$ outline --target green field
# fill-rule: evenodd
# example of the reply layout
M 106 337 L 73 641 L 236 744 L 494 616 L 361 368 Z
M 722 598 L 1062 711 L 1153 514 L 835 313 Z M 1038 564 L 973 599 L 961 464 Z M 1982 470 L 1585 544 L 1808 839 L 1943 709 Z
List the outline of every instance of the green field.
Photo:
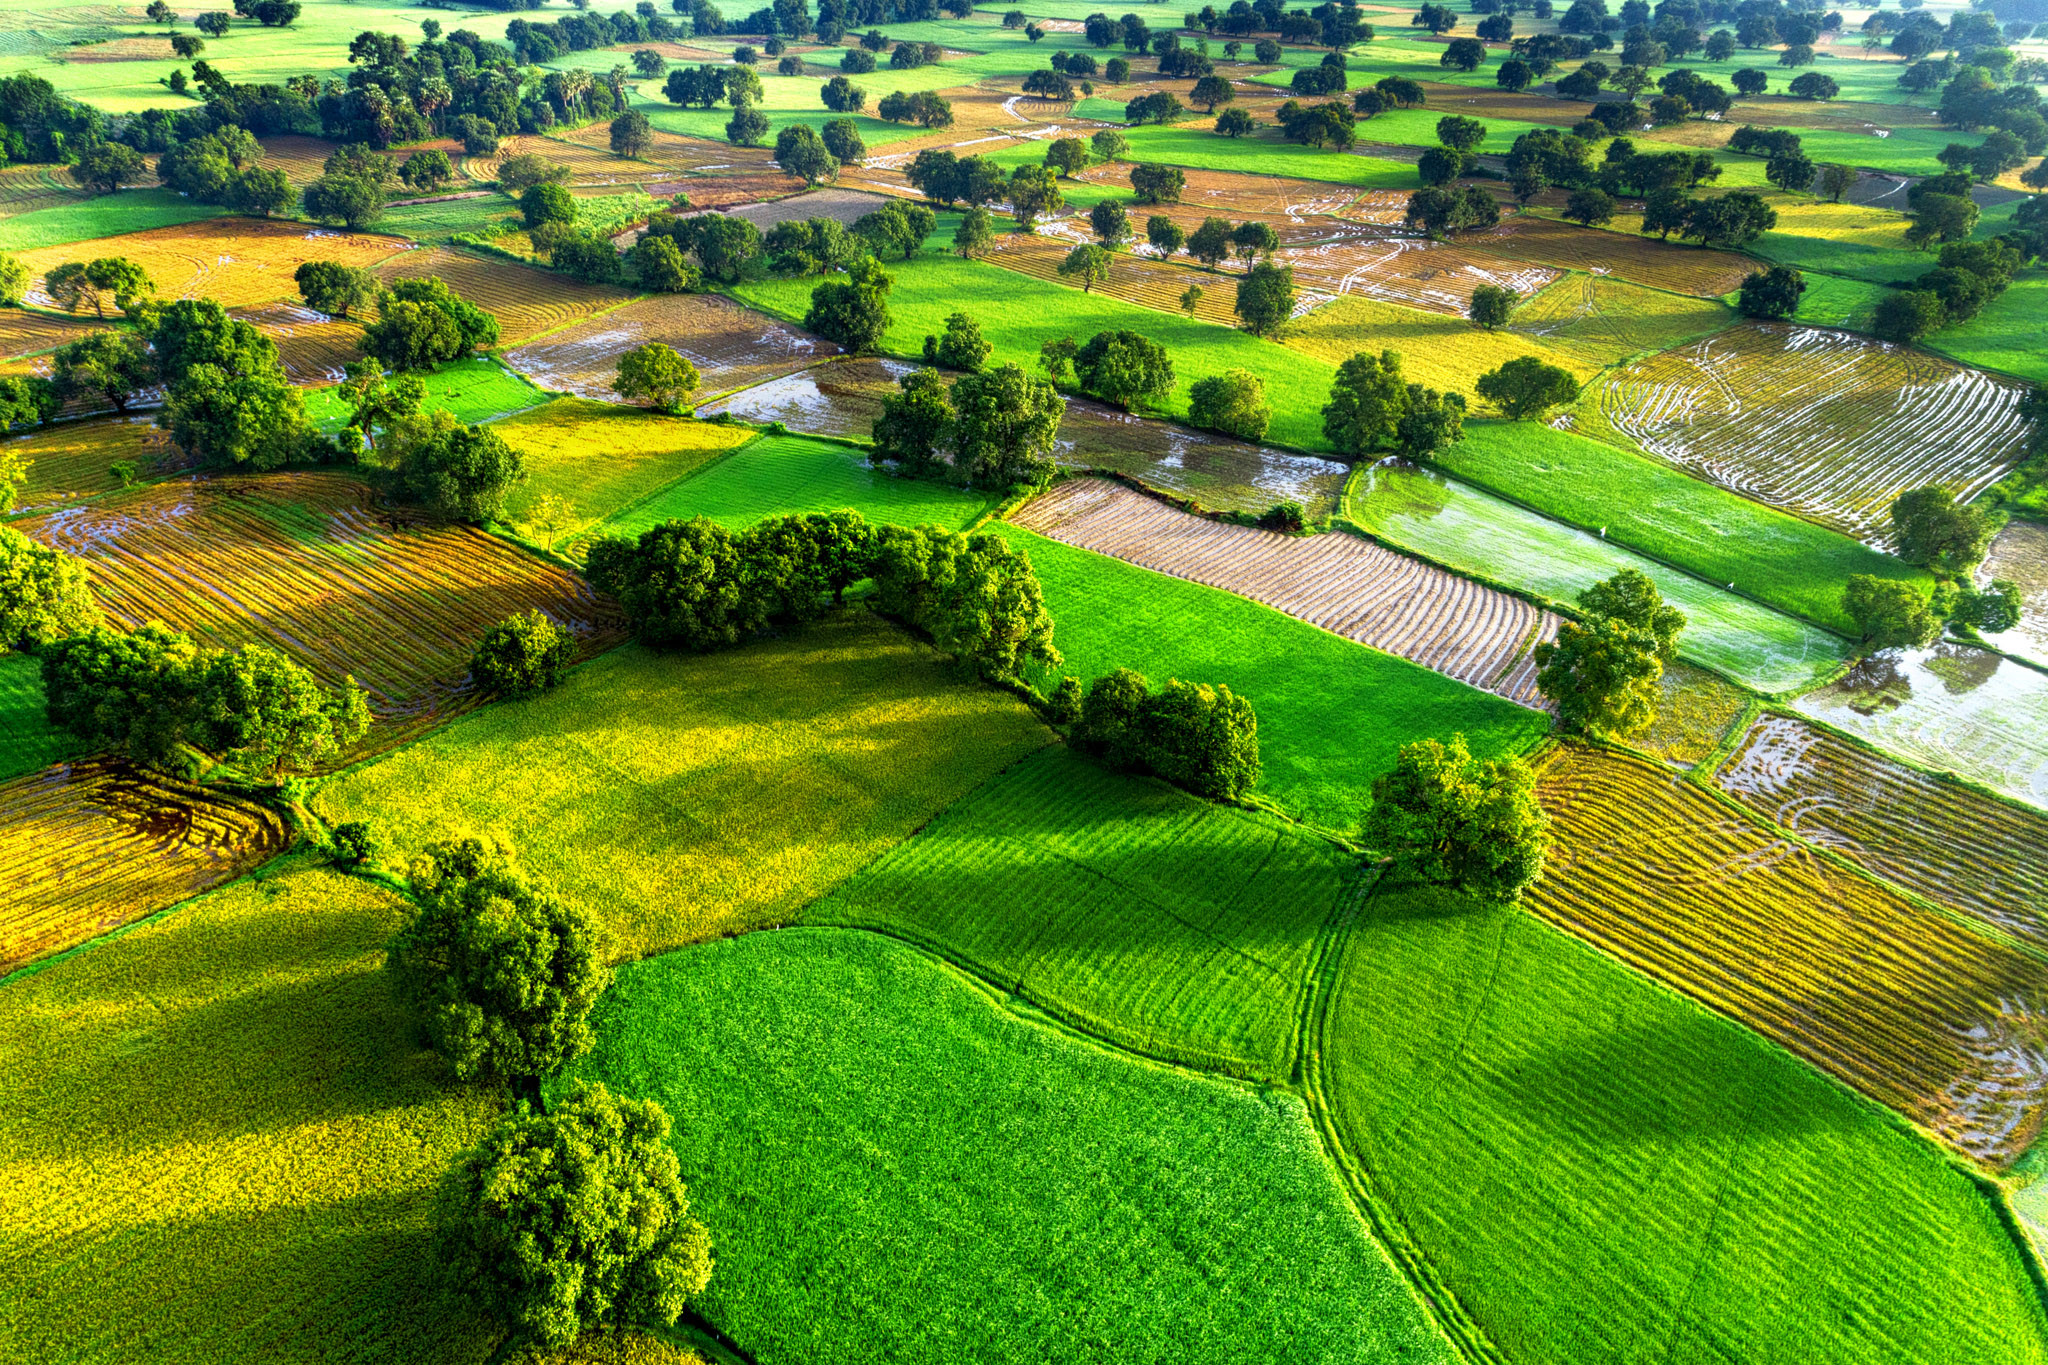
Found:
M 491 357 L 478 356 L 452 363 L 419 375 L 427 388 L 426 408 L 431 411 L 449 410 L 459 421 L 475 423 L 527 409 L 547 401 L 550 395 Z M 333 386 L 304 390 L 308 415 L 319 429 L 330 434 L 341 430 L 349 417 L 349 410 Z
M 1686 612 L 1690 623 L 1680 645 L 1681 654 L 1761 691 L 1774 692 L 1803 688 L 1850 657 L 1850 645 L 1839 637 L 1644 558 L 1586 533 L 1430 472 L 1383 465 L 1366 472 L 1345 498 L 1347 513 L 1373 535 L 1450 568 L 1568 603 L 1584 588 L 1625 568 L 1637 568 L 1656 581 L 1668 602 Z
M 2036 273 L 2019 276 L 2005 292 L 1974 319 L 1933 334 L 1924 344 L 1965 363 L 1999 371 L 2040 384 L 2048 384 L 2048 348 L 2042 344 L 2043 319 L 2048 317 L 2048 277 Z
M 1338 849 L 1270 817 L 1203 802 L 1161 782 L 1113 773 L 1061 745 L 1032 756 L 962 801 L 804 914 L 803 923 L 877 929 L 925 945 L 1084 1029 L 1151 1056 L 1277 1084 L 1287 1082 L 1315 938 L 1332 913 L 1349 859 Z
M 131 188 L 116 194 L 95 197 L 0 219 L 0 251 L 28 250 L 224 216 L 228 210 L 214 206 L 198 204 L 170 191 L 153 188 Z
M 998 499 L 933 481 L 902 478 L 870 466 L 863 449 L 826 440 L 792 435 L 765 437 L 629 508 L 607 521 L 604 531 L 632 534 L 669 519 L 707 516 L 732 529 L 741 529 L 766 516 L 793 513 L 823 513 L 852 507 L 871 521 L 905 525 L 936 524 L 964 530 Z
M 1393 1266 L 1364 1229 L 1322 1157 L 1300 1101 L 1153 1066 L 1020 1016 L 924 953 L 875 935 L 807 928 L 714 942 L 624 969 L 598 1013 L 599 1048 L 579 1069 L 623 1093 L 656 1098 L 677 1121 L 673 1140 L 695 1212 L 712 1226 L 718 1267 L 702 1308 L 761 1365 L 880 1358 L 904 1364 L 1087 1357 L 1128 1363 L 1324 1361 L 1452 1364 L 1454 1358 Z
M 1465 439 L 1439 453 L 1435 463 L 1453 475 L 1627 547 L 1683 568 L 1712 583 L 1734 582 L 1742 593 L 1849 635 L 1854 628 L 1840 604 L 1844 581 L 1853 573 L 1911 580 L 1931 592 L 1931 576 L 1843 535 L 1699 481 L 1665 466 L 1596 441 L 1534 423 L 1483 422 L 1467 424 Z
M 994 773 L 1050 740 L 1048 732 L 1018 700 L 960 678 L 935 652 L 878 619 L 855 610 L 794 635 L 712 655 L 663 655 L 632 645 L 578 668 L 552 693 L 479 711 L 419 742 L 328 782 L 313 799 L 313 809 L 332 822 L 366 818 L 405 854 L 435 839 L 474 836 L 502 841 L 538 876 L 608 920 L 621 955 L 633 957 L 721 933 L 780 923 Z
M 78 750 L 79 745 L 69 734 L 49 724 L 44 712 L 44 695 L 39 662 L 34 656 L 21 653 L 0 654 L 0 781 L 48 765 Z
M 1800 295 L 1796 320 L 1816 325 L 1867 331 L 1877 305 L 1889 291 L 1883 285 L 1817 272 L 1804 272 L 1803 277 L 1806 288 Z
M 507 219 L 514 220 L 511 226 L 523 226 L 515 203 L 508 197 L 492 192 L 473 198 L 443 200 L 439 202 L 399 205 L 388 208 L 373 226 L 379 231 L 398 234 L 425 242 L 446 243 L 454 234 L 463 233 L 493 236 L 507 230 Z
M 2048 1358 L 2048 1321 L 2014 1243 L 1984 1190 L 1901 1122 L 1736 1025 L 1698 1008 L 1526 915 L 1429 890 L 1382 885 L 1346 940 L 1321 1036 L 1319 1086 L 1339 1135 L 1440 1279 L 1509 1360 L 1639 1365 L 1670 1361 L 2035 1362 Z
M 506 498 L 510 521 L 525 527 L 539 499 L 552 495 L 567 504 L 570 520 L 556 532 L 565 539 L 713 463 L 755 435 L 750 429 L 666 416 L 644 410 L 567 396 L 493 423 L 492 429 L 519 453 L 528 478 Z
M 1328 826 L 1347 828 L 1361 818 L 1372 780 L 1391 766 L 1400 744 L 1463 731 L 1476 752 L 1498 754 L 1523 750 L 1548 728 L 1543 715 L 1229 593 L 1167 576 L 1000 523 L 995 529 L 1028 552 L 1041 581 L 1066 672 L 1088 680 L 1119 667 L 1132 667 L 1158 682 L 1170 677 L 1227 685 L 1250 700 L 1258 713 L 1264 774 L 1259 790 L 1290 811 Z
M 1246 368 L 1262 376 L 1274 415 L 1267 439 L 1311 450 L 1329 450 L 1320 420 L 1334 366 L 1239 331 L 1037 280 L 990 264 L 965 261 L 948 253 L 954 220 L 945 215 L 921 254 L 886 266 L 895 283 L 888 301 L 892 321 L 882 349 L 912 359 L 921 354 L 923 336 L 942 332 L 947 314 L 964 309 L 976 318 L 994 350 L 991 363 L 1015 362 L 1036 372 L 1040 344 L 1067 335 L 1083 342 L 1100 330 L 1130 329 L 1165 345 L 1175 360 L 1177 386 L 1167 405 L 1170 415 L 1186 415 L 1188 384 L 1232 368 Z M 768 279 L 740 284 L 732 292 L 743 302 L 800 323 L 816 282 L 808 279 Z

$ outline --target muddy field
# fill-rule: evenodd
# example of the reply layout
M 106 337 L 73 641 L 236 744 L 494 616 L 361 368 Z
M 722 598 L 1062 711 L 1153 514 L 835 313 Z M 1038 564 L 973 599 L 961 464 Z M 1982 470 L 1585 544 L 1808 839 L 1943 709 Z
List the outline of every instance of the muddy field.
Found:
M 1079 478 L 1058 485 L 1011 517 L 1014 522 L 1052 538 L 1250 598 L 1316 625 L 1527 705 L 1538 705 L 1530 649 L 1556 634 L 1558 619 L 1517 598 L 1423 564 L 1358 537 L 1342 534 L 1297 537 L 1197 517 L 1109 481 Z
M 1986 637 L 2001 650 L 2048 665 L 2048 527 L 2038 522 L 2014 520 L 1993 540 L 1988 555 L 1976 574 L 1981 587 L 1998 578 L 2012 581 L 2021 589 L 2024 606 L 2020 623 L 2013 630 Z
M 399 279 L 423 277 L 442 278 L 456 293 L 495 316 L 500 325 L 500 345 L 507 348 L 614 308 L 636 296 L 614 286 L 590 284 L 502 259 L 470 254 L 450 248 L 432 248 L 411 252 L 389 263 L 380 271 L 386 284 Z
M 692 361 L 701 375 L 699 394 L 710 396 L 753 385 L 839 353 L 837 346 L 715 295 L 659 295 L 645 298 L 504 354 L 506 362 L 541 386 L 612 402 L 619 354 L 649 342 L 664 342 Z

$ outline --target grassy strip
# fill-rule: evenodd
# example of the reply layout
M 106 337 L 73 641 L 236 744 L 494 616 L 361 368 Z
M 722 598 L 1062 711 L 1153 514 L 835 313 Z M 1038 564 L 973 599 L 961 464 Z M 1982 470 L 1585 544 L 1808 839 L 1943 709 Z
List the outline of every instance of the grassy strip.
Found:
M 38 659 L 23 653 L 0 654 L 0 781 L 42 767 L 78 751 L 80 745 L 72 736 L 49 723 L 44 713 L 44 693 Z
M 1695 1007 L 1526 915 L 1421 887 L 1381 884 L 1346 944 L 1320 1056 L 1324 1098 L 1349 1151 L 1437 1275 L 1510 1359 L 1596 1361 L 1772 1359 L 1798 1340 L 1800 1358 L 1834 1362 L 2039 1361 L 2048 1358 L 2048 1329 L 2036 1291 L 1991 1194 L 1896 1120 L 1741 1028 Z
M 715 1230 L 720 1268 L 704 1301 L 705 1312 L 761 1360 L 854 1360 L 885 1339 L 893 1361 L 1056 1358 L 1081 1343 L 1117 1362 L 1270 1361 L 1279 1342 L 1291 1359 L 1451 1363 L 1455 1358 L 1332 1182 L 1298 1100 L 1201 1079 L 1115 1053 L 1007 1011 L 941 962 L 878 935 L 797 929 L 712 943 L 626 969 L 599 1011 L 599 1048 L 581 1070 L 627 1093 L 655 1097 L 676 1118 L 675 1144 L 696 1210 Z
M 1927 347 L 1967 364 L 1995 370 L 2039 384 L 2048 384 L 2048 347 L 2042 346 L 2042 320 L 2048 316 L 2048 277 L 2034 274 L 2023 275 L 1974 319 L 1935 333 L 1924 342 Z
M 1238 367 L 1261 375 L 1274 415 L 1268 439 L 1300 448 L 1325 451 L 1332 448 L 1322 432 L 1320 415 L 1334 370 L 1333 365 L 1238 331 L 1045 282 L 983 262 L 970 262 L 946 253 L 954 219 L 943 215 L 940 227 L 919 255 L 887 266 L 896 282 L 888 299 L 891 321 L 882 349 L 911 359 L 920 355 L 924 336 L 941 333 L 948 314 L 963 310 L 976 318 L 993 349 L 992 363 L 1011 361 L 1036 371 L 1040 344 L 1067 335 L 1084 342 L 1097 331 L 1126 329 L 1142 333 L 1164 346 L 1175 364 L 1177 384 L 1164 406 L 1167 415 L 1185 416 L 1190 383 Z M 781 317 L 802 322 L 816 279 L 766 279 L 743 282 L 731 291 L 741 301 Z
M 1465 439 L 1439 453 L 1435 463 L 1464 480 L 1716 583 L 1733 583 L 1733 591 L 1848 635 L 1854 629 L 1840 603 L 1845 578 L 1856 573 L 1906 580 L 1931 592 L 1930 575 L 1839 533 L 1770 508 L 1607 444 L 1535 423 L 1480 422 L 1467 425 Z
M 998 525 L 994 530 L 1027 550 L 1039 575 L 1067 671 L 1087 680 L 1118 667 L 1132 667 L 1159 681 L 1171 677 L 1227 685 L 1252 701 L 1261 719 L 1262 791 L 1289 811 L 1330 827 L 1349 827 L 1364 813 L 1372 780 L 1391 766 L 1398 746 L 1422 738 L 1463 731 L 1476 751 L 1493 755 L 1524 750 L 1549 728 L 1545 716 L 1226 592 L 1169 577 L 1010 526 Z
M 637 956 L 713 935 L 778 923 L 926 822 L 954 799 L 1051 737 L 1024 705 L 962 678 L 933 652 L 873 617 L 853 612 L 784 638 L 711 655 L 659 655 L 634 645 L 577 668 L 555 692 L 478 712 L 387 758 L 355 769 L 323 786 L 309 805 L 329 823 L 367 818 L 405 851 L 439 838 L 474 836 L 502 840 L 544 879 L 609 920 L 622 955 Z
M 132 189 L 38 210 L 0 220 L 0 250 L 15 251 L 72 243 L 224 216 L 229 210 L 215 206 L 200 204 L 166 189 Z
M 457 361 L 421 375 L 427 389 L 426 408 L 430 411 L 448 411 L 461 421 L 475 423 L 546 403 L 550 395 L 492 357 L 479 356 Z M 307 412 L 317 428 L 330 435 L 343 429 L 351 413 L 334 386 L 304 390 Z

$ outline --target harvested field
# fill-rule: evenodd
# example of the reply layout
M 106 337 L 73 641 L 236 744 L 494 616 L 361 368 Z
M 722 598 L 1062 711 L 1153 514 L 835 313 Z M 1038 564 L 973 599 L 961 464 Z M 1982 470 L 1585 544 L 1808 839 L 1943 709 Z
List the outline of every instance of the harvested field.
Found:
M 2002 478 L 2024 452 L 2029 426 L 2018 410 L 2027 387 L 1908 349 L 1844 333 L 1787 325 L 1748 323 L 1688 346 L 1647 358 L 1605 376 L 1579 405 L 1588 434 L 1605 435 L 1736 491 L 1882 546 L 1888 541 L 1888 506 L 1903 491 L 1939 483 L 1966 501 Z
M 472 528 L 429 523 L 415 514 L 375 507 L 369 487 L 337 474 L 290 473 L 171 481 L 19 524 L 27 534 L 83 558 L 110 618 L 126 626 L 158 619 L 210 646 L 231 647 L 252 640 L 272 643 L 298 657 L 331 686 L 350 674 L 367 691 L 379 721 L 370 743 L 384 745 L 418 732 L 477 699 L 466 674 L 470 654 L 485 629 L 517 610 L 543 609 L 574 634 L 586 655 L 622 638 L 617 610 L 573 573 Z
M 1740 254 L 1674 244 L 1635 235 L 1589 228 L 1523 213 L 1508 215 L 1495 232 L 1467 239 L 1468 245 L 1502 258 L 1614 276 L 1654 288 L 1703 297 L 1717 297 L 1739 287 L 1742 279 L 1756 268 L 1753 262 Z
M 1583 384 L 1600 368 L 1576 353 L 1510 331 L 1477 329 L 1467 319 L 1357 296 L 1348 296 L 1331 301 L 1287 325 L 1279 335 L 1283 344 L 1337 366 L 1357 353 L 1392 349 L 1401 355 L 1404 379 L 1471 395 L 1480 376 L 1512 360 L 1529 355 L 1566 370 Z M 1473 399 L 1474 414 L 1484 410 L 1484 400 Z
M 664 342 L 692 361 L 701 375 L 700 393 L 710 395 L 749 386 L 840 352 L 836 346 L 715 294 L 649 296 L 505 354 L 505 361 L 543 386 L 599 400 L 616 400 L 611 385 L 617 373 L 617 357 L 625 351 L 650 342 Z
M 1911 891 L 2036 943 L 2048 943 L 2048 818 L 2010 806 L 1884 758 L 1789 716 L 1765 715 L 1753 725 L 1735 755 L 1713 775 L 1718 786 L 1752 809 L 1818 846 L 1838 851 Z
M 22 308 L 0 307 L 0 358 L 12 359 L 51 351 L 70 342 L 105 329 L 105 325 L 95 319 L 45 313 Z
M 292 837 L 286 820 L 268 808 L 225 794 L 104 760 L 60 765 L 0 784 L 0 884 L 8 888 L 4 912 L 0 912 L 0 975 L 234 878 L 283 849 Z
M 1164 312 L 1180 312 L 1179 296 L 1192 284 L 1205 290 L 1193 315 L 1205 321 L 1235 327 L 1234 301 L 1237 278 L 1126 252 L 1113 253 L 1109 278 L 1095 286 L 1108 296 Z M 999 234 L 985 261 L 1043 281 L 1064 286 L 1069 282 L 1056 271 L 1077 242 L 1058 235 L 1044 234 Z
M 344 366 L 362 357 L 360 342 L 363 330 L 357 322 L 332 319 L 296 303 L 277 303 L 235 311 L 235 316 L 260 328 L 278 347 L 281 362 L 292 383 L 302 385 L 336 383 L 344 378 Z
M 126 37 L 64 49 L 53 55 L 56 60 L 68 63 L 89 63 L 142 61 L 172 63 L 177 60 L 171 48 L 168 36 L 151 35 Z
M 2034 806 L 2048 809 L 2048 676 L 1983 650 L 1954 642 L 1943 642 L 1926 651 L 1886 651 L 1861 661 L 1839 681 L 1799 697 L 1792 708 L 1918 764 L 1955 773 Z
M 1351 187 L 1282 176 L 1254 175 L 1183 167 L 1185 182 L 1180 209 L 1192 212 L 1196 223 L 1204 216 L 1227 216 L 1236 221 L 1251 217 L 1273 216 L 1297 222 L 1320 215 L 1358 217 L 1391 211 L 1397 219 L 1406 206 L 1407 194 L 1387 191 L 1360 192 Z M 1086 182 L 1128 188 L 1131 162 L 1109 162 L 1092 166 L 1075 177 Z M 1161 210 L 1172 214 L 1173 205 Z
M 1660 351 L 1726 328 L 1737 319 L 1719 300 L 1701 299 L 1648 288 L 1608 276 L 1574 273 L 1518 304 L 1510 328 L 1580 358 L 1584 363 L 1600 368 L 1648 352 Z
M 728 210 L 731 216 L 747 220 L 764 233 L 783 221 L 829 218 L 849 226 L 859 218 L 889 201 L 888 196 L 848 189 L 821 188 L 810 192 L 790 196 L 765 203 L 738 206 Z
M 1664 666 L 1656 718 L 1647 730 L 1628 739 L 1630 744 L 1678 766 L 1690 768 L 1704 760 L 1723 741 L 1748 704 L 1750 695 L 1706 671 L 1679 661 Z
M 1999 578 L 2013 581 L 2022 591 L 2024 604 L 2021 619 L 2015 629 L 1986 637 L 1990 642 L 2005 651 L 2048 665 L 2048 526 L 2039 522 L 2014 520 L 1993 540 L 1987 557 L 1976 574 L 1981 586 Z
M 24 251 L 18 257 L 39 280 L 27 297 L 31 303 L 54 306 L 40 288 L 40 278 L 55 266 L 87 256 L 116 255 L 133 259 L 150 274 L 159 296 L 168 299 L 206 297 L 232 309 L 296 295 L 293 272 L 307 260 L 322 259 L 359 267 L 375 265 L 411 247 L 404 239 L 364 233 L 348 233 L 280 220 L 230 216 L 138 232 L 93 243 L 90 248 L 77 244 Z
M 31 462 L 26 482 L 18 494 L 17 512 L 40 511 L 67 505 L 116 490 L 121 485 L 111 466 L 118 462 L 134 462 L 142 479 L 188 468 L 190 460 L 149 417 L 129 417 L 60 424 L 11 439 L 6 447 Z
M 41 210 L 80 202 L 84 196 L 80 188 L 64 167 L 40 164 L 18 164 L 0 168 L 0 217 L 13 217 Z
M 1544 265 L 1518 263 L 1486 250 L 1491 239 L 1468 238 L 1455 242 L 1439 242 L 1389 232 L 1378 241 L 1333 243 L 1311 247 L 1286 248 L 1274 253 L 1277 264 L 1291 266 L 1304 302 L 1312 304 L 1324 298 L 1355 294 L 1462 317 L 1469 309 L 1472 290 L 1480 284 L 1495 284 L 1529 296 L 1553 282 L 1562 272 Z
M 1508 594 L 1435 569 L 1356 536 L 1339 533 L 1303 538 L 1197 517 L 1105 480 L 1077 479 L 1062 483 L 1012 516 L 1012 521 L 1049 537 L 1259 601 L 1287 614 L 1526 705 L 1538 705 L 1532 647 L 1555 636 L 1558 618 Z
M 264 153 L 261 165 L 266 169 L 283 171 L 295 187 L 302 188 L 324 174 L 324 162 L 340 145 L 320 138 L 292 135 L 279 135 L 258 139 Z M 459 148 L 450 152 L 451 159 L 459 155 Z
M 1744 1023 L 1934 1132 L 1957 1151 L 2000 1169 L 2024 1154 L 2042 1128 L 2041 1102 L 2048 1089 L 2048 964 L 1867 882 L 1740 818 L 1680 779 L 1642 760 L 1576 747 L 1558 747 L 1539 760 L 1539 793 L 1557 837 L 1546 872 L 1528 898 L 1536 912 L 1636 967 Z
M 443 246 L 411 253 L 387 264 L 381 272 L 386 284 L 405 278 L 435 277 L 444 280 L 458 294 L 494 315 L 501 325 L 500 347 L 510 347 L 625 303 L 635 296 L 629 291 L 610 286 L 591 284 L 499 258 L 485 258 Z
M 651 150 L 641 159 L 623 159 L 610 151 L 608 122 L 596 122 L 587 127 L 550 137 L 523 137 L 502 143 L 498 158 L 478 159 L 478 169 L 490 172 L 484 178 L 494 177 L 498 163 L 512 155 L 531 152 L 570 169 L 572 184 L 611 183 L 642 183 L 712 169 L 735 169 L 778 176 L 792 188 L 802 188 L 801 179 L 781 176 L 769 148 L 744 148 L 717 141 L 682 136 L 654 129 Z

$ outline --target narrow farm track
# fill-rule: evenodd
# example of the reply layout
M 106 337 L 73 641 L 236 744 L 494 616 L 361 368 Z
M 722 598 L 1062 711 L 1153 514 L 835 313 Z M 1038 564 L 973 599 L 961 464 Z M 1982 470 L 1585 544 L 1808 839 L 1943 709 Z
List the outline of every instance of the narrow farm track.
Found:
M 367 691 L 379 722 L 369 743 L 382 748 L 419 732 L 477 699 L 467 677 L 469 655 L 485 630 L 514 611 L 542 609 L 572 632 L 586 655 L 616 642 L 623 634 L 616 608 L 573 573 L 481 532 L 374 507 L 368 486 L 334 474 L 297 473 L 175 480 L 21 523 L 24 533 L 83 559 L 108 615 L 126 627 L 159 620 L 217 648 L 264 641 L 294 655 L 332 686 L 351 676 Z
M 1888 539 L 1888 507 L 1900 492 L 1939 484 L 1966 501 L 2001 479 L 2025 453 L 2030 424 L 2019 409 L 2027 387 L 1912 350 L 1846 333 L 1791 325 L 1747 323 L 1686 347 L 1649 357 L 1604 376 L 1579 413 L 1590 427 L 1606 426 L 1616 439 L 1737 492 L 1880 545 Z
M 1538 792 L 1557 838 L 1547 869 L 1527 898 L 1534 912 L 1641 970 L 1741 1022 L 1930 1130 L 1958 1152 L 2000 1170 L 2020 1158 L 2041 1133 L 2048 1090 L 2048 962 L 1906 900 L 1758 827 L 1655 764 L 1602 751 L 1559 746 L 1540 760 Z
M 0 785 L 0 883 L 8 892 L 0 901 L 0 975 L 241 875 L 290 843 L 290 827 L 275 811 L 239 798 L 102 760 L 53 767 Z
M 1757 720 L 1733 757 L 1715 773 L 1715 784 L 1743 804 L 1815 844 L 1842 853 L 1913 892 L 2048 947 L 2048 818 L 1942 781 L 1851 744 L 1795 718 L 1772 715 Z
M 1539 706 L 1531 649 L 1556 635 L 1558 618 L 1508 594 L 1445 572 L 1345 533 L 1300 538 L 1195 516 L 1103 479 L 1075 479 L 1059 485 L 1012 516 L 1014 523 L 1063 542 L 1246 597 L 1333 632 L 1398 656 L 1524 705 Z

